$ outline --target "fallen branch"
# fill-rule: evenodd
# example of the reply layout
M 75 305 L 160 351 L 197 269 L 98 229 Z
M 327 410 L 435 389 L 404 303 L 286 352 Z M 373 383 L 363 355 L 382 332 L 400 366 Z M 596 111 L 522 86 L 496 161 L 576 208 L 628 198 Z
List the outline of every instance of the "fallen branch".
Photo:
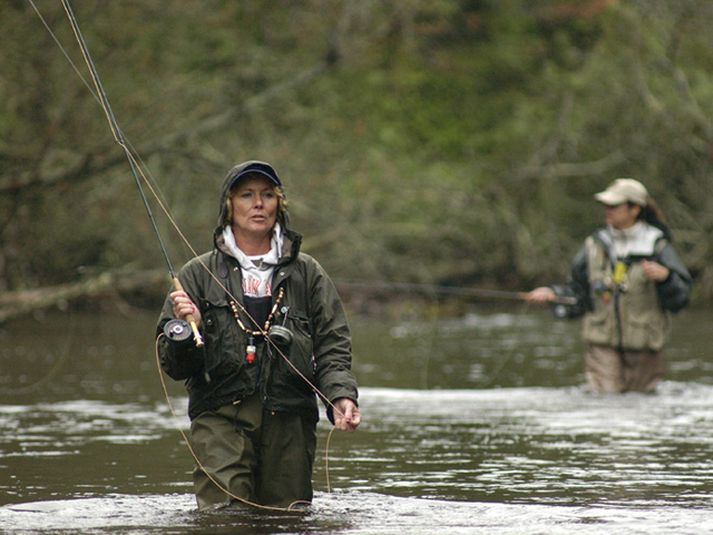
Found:
M 107 297 L 114 297 L 118 294 L 137 291 L 147 288 L 160 286 L 169 289 L 170 282 L 165 271 L 161 270 L 127 271 L 105 272 L 93 277 L 78 282 L 32 289 L 7 292 L 0 296 L 0 323 L 13 319 L 24 316 L 36 311 L 55 307 L 64 308 L 69 303 L 74 301 Z

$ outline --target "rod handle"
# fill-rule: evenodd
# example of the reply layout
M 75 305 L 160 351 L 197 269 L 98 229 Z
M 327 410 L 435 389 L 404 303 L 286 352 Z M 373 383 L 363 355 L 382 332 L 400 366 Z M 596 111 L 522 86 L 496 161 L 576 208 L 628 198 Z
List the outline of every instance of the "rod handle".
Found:
M 199 331 L 193 314 L 188 314 L 185 319 L 191 327 L 196 346 L 201 348 L 204 344 L 202 337 Z M 172 280 L 173 281 L 174 289 L 177 291 L 185 291 L 183 287 L 178 278 L 174 276 Z

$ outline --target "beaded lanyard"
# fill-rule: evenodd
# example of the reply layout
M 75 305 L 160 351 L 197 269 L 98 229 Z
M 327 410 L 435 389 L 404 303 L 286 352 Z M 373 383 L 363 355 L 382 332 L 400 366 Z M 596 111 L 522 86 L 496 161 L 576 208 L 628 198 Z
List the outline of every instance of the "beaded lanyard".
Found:
M 284 288 L 280 287 L 278 295 L 266 320 L 262 330 L 251 330 L 246 327 L 240 318 L 238 304 L 232 300 L 229 303 L 238 326 L 248 335 L 248 343 L 246 347 L 246 362 L 251 365 L 255 359 L 256 348 L 255 344 L 254 337 L 261 336 L 268 332 L 275 313 L 284 295 Z

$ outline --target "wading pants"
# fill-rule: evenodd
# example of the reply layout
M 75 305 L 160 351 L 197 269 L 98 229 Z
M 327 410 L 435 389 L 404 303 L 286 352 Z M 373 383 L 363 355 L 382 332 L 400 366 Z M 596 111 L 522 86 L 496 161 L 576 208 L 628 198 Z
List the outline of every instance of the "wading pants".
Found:
M 589 385 L 595 392 L 619 393 L 632 391 L 639 392 L 648 392 L 653 390 L 663 377 L 666 371 L 666 363 L 662 352 L 649 350 L 637 351 L 624 351 L 620 353 L 616 348 L 606 346 L 590 345 L 587 349 L 585 356 L 585 374 Z
M 313 496 L 311 479 L 316 445 L 316 423 L 297 414 L 264 410 L 257 394 L 234 404 L 224 406 L 215 411 L 205 411 L 191 422 L 191 445 L 199 461 L 193 474 L 196 497 L 200 509 L 230 504 L 237 501 L 218 486 L 216 482 L 231 494 L 261 505 L 285 507 L 300 501 L 310 502 Z

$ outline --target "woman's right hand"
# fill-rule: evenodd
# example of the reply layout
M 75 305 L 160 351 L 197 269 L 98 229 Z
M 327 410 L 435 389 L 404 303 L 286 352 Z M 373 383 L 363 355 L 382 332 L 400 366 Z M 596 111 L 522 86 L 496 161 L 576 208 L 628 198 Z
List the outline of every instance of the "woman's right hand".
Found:
M 547 303 L 552 301 L 556 298 L 556 294 L 552 288 L 545 286 L 539 287 L 531 291 L 524 294 L 524 300 L 530 303 L 540 304 Z
M 175 291 L 170 293 L 169 297 L 172 304 L 172 310 L 175 317 L 179 319 L 185 320 L 187 316 L 192 314 L 197 326 L 200 326 L 201 320 L 201 315 L 199 309 L 192 301 L 185 291 Z
M 353 431 L 358 427 L 361 422 L 361 415 L 359 409 L 354 401 L 348 398 L 340 398 L 335 400 L 333 405 L 334 409 L 334 420 L 336 428 L 343 431 Z

